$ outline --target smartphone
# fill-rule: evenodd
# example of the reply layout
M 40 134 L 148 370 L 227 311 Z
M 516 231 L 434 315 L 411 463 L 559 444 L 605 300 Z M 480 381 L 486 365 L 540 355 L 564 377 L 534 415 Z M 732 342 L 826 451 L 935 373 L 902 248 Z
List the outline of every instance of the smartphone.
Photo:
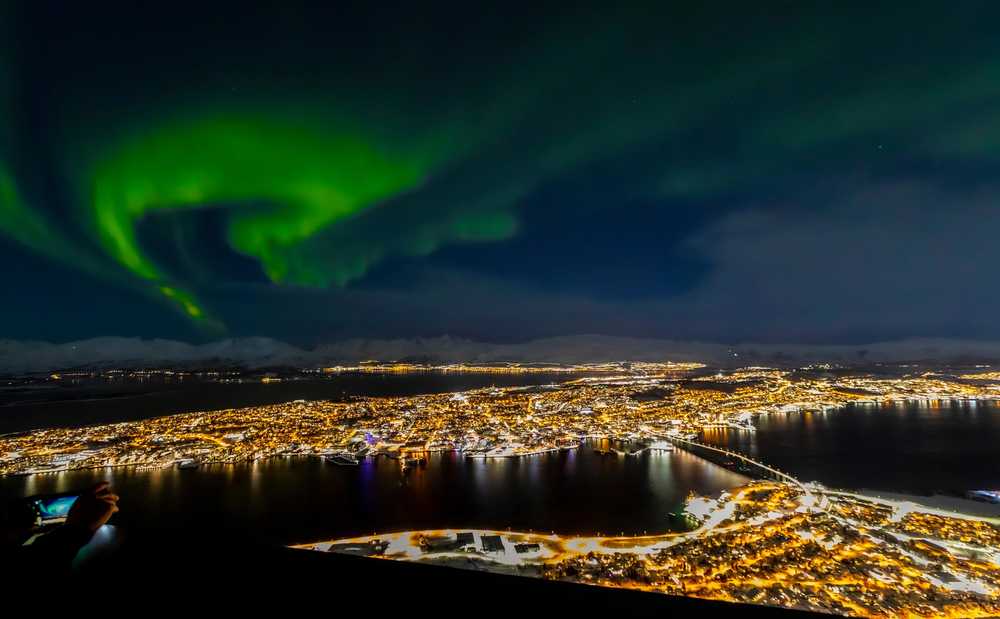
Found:
M 65 493 L 61 494 L 47 495 L 31 497 L 31 504 L 39 520 L 44 524 L 65 519 L 67 516 L 71 507 L 77 499 L 79 495 L 74 493 Z

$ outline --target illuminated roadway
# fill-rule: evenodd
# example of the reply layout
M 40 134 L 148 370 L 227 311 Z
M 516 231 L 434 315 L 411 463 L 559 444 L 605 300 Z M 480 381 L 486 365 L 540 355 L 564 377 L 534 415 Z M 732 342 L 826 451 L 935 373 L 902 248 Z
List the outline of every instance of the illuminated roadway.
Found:
M 780 471 L 740 453 L 731 451 L 723 448 L 712 446 L 675 436 L 666 436 L 666 440 L 676 443 L 681 443 L 685 445 L 693 446 L 717 452 L 731 457 L 738 458 L 754 466 L 773 474 L 784 481 L 794 484 L 804 492 L 807 496 L 811 495 L 810 490 L 796 478 L 784 472 Z

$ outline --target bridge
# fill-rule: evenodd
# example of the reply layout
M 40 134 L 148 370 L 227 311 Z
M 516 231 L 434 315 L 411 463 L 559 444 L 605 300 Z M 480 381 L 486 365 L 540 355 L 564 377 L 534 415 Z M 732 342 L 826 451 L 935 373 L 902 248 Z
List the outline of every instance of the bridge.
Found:
M 794 484 L 807 494 L 810 494 L 809 490 L 796 478 L 787 473 L 774 468 L 738 452 L 723 448 L 676 436 L 664 436 L 663 438 L 677 447 L 698 455 L 696 450 L 704 450 L 742 461 L 762 472 L 762 477 L 772 478 Z

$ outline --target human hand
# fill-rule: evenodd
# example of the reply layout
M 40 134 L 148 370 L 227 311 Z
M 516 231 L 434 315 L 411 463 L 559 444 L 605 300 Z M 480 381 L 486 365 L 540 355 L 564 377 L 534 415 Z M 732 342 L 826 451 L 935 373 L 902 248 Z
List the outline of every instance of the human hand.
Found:
M 89 531 L 94 532 L 108 521 L 113 514 L 119 511 L 117 504 L 119 497 L 111 491 L 110 482 L 104 481 L 81 493 L 70 509 L 66 521 L 67 525 L 80 527 Z

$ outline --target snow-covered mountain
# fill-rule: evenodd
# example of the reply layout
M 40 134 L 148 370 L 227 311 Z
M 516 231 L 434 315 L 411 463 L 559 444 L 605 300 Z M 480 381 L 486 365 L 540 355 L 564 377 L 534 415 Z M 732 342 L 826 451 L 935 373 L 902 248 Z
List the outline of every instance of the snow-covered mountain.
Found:
M 106 337 L 59 344 L 35 341 L 0 340 L 0 372 L 13 373 L 75 368 L 110 367 L 205 366 L 230 364 L 248 367 L 285 366 L 305 367 L 370 360 L 406 360 L 428 362 L 498 362 L 575 363 L 613 361 L 699 361 L 714 365 L 730 366 L 751 364 L 796 365 L 824 361 L 849 364 L 881 362 L 928 361 L 1000 361 L 1000 342 L 946 339 L 909 339 L 860 345 L 785 345 L 744 343 L 735 345 L 589 335 L 548 338 L 513 344 L 493 344 L 446 336 L 430 338 L 380 340 L 354 339 L 303 349 L 269 338 L 238 338 L 197 345 L 172 340 Z

